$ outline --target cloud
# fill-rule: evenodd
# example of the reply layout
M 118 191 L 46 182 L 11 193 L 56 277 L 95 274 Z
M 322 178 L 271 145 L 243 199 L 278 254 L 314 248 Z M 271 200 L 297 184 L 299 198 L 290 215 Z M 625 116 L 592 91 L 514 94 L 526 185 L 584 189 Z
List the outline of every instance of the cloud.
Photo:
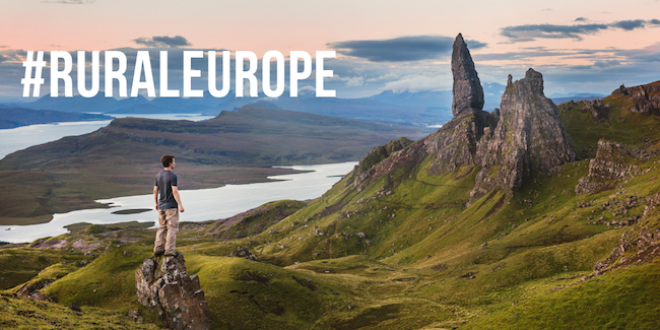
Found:
M 7 61 L 17 63 L 22 63 L 25 59 L 27 53 L 25 50 L 19 49 L 6 49 L 8 50 L 4 50 L 0 51 L 0 56 L 2 56 L 3 60 L 1 61 Z M 44 60 L 48 60 L 46 59 L 49 58 L 49 52 L 44 52 Z
M 580 22 L 585 22 L 588 20 L 584 17 L 579 17 L 577 18 L 573 21 Z
M 349 87 L 355 87 L 362 86 L 364 83 L 364 77 L 359 76 L 357 77 L 353 77 L 349 78 L 346 82 L 346 86 Z
M 590 65 L 575 65 L 577 66 L 573 66 L 569 67 L 570 69 L 575 70 L 588 70 L 592 68 L 592 66 Z
M 656 19 L 646 21 L 644 20 L 630 20 L 618 21 L 607 24 L 584 24 L 566 25 L 544 24 L 531 24 L 515 26 L 510 26 L 506 27 L 501 30 L 501 35 L 509 38 L 511 42 L 520 42 L 533 41 L 538 38 L 560 39 L 567 38 L 571 39 L 582 40 L 582 36 L 595 34 L 601 31 L 612 28 L 619 29 L 626 31 L 630 31 L 640 28 L 644 28 L 648 25 L 660 25 L 660 21 Z M 582 17 L 575 20 L 580 22 Z
M 390 90 L 394 92 L 403 92 L 405 91 L 414 92 L 436 90 L 440 90 L 447 82 L 447 77 L 430 77 L 422 75 L 410 75 L 406 76 L 399 80 L 389 82 L 385 85 L 384 90 Z
M 603 61 L 595 61 L 594 63 L 594 67 L 601 69 L 617 66 L 619 66 L 621 63 L 619 61 L 615 60 L 607 60 Z
M 388 80 L 397 79 L 399 76 L 397 74 L 390 72 L 383 75 L 377 77 L 369 78 L 365 81 L 370 82 L 372 82 Z
M 660 52 L 656 52 L 656 53 L 643 54 L 631 56 L 630 59 L 636 62 L 647 62 L 645 63 L 652 62 L 660 62 Z
M 532 41 L 538 38 L 572 38 L 581 40 L 580 35 L 594 34 L 600 31 L 608 28 L 608 25 L 602 24 L 559 25 L 547 24 L 535 24 L 531 25 L 510 26 L 502 29 L 501 34 L 515 42 Z
M 0 63 L 2 63 L 4 61 L 8 60 L 9 58 L 2 55 L 0 55 Z
M 151 38 L 139 38 L 132 40 L 136 43 L 149 47 L 172 47 L 174 48 L 187 46 L 191 46 L 191 45 L 186 38 L 178 35 L 173 37 L 165 36 L 155 36 Z
M 544 47 L 532 47 L 530 48 L 523 48 L 525 51 L 498 53 L 477 54 L 472 56 L 474 60 L 478 62 L 489 61 L 506 61 L 526 59 L 542 57 L 557 57 L 561 56 L 563 59 L 572 58 L 578 58 L 582 59 L 586 56 L 595 56 L 603 53 L 609 56 L 620 51 L 613 49 L 548 49 Z
M 41 1 L 44 3 L 48 3 L 67 4 L 72 4 L 77 5 L 86 4 L 90 4 L 95 2 L 95 0 L 45 0 Z
M 373 62 L 390 62 L 413 61 L 436 59 L 449 55 L 452 49 L 454 38 L 443 36 L 426 36 L 409 36 L 383 40 L 358 40 L 329 43 L 326 45 L 335 49 L 341 54 L 366 59 Z M 470 49 L 478 49 L 486 46 L 486 44 L 478 41 L 466 41 Z
M 636 49 L 620 51 L 615 54 L 617 55 L 626 57 L 628 61 L 644 63 L 656 62 L 660 62 L 660 42 L 659 42 L 640 49 Z
M 619 21 L 611 24 L 612 27 L 615 27 L 620 28 L 624 30 L 629 31 L 633 30 L 637 28 L 643 28 L 646 23 L 646 21 L 637 19 L 639 20 L 631 20 Z
M 299 95 L 315 95 L 316 91 L 316 90 L 315 86 L 310 85 L 306 85 L 306 86 L 299 87 L 298 90 Z M 288 91 L 288 88 L 287 89 Z

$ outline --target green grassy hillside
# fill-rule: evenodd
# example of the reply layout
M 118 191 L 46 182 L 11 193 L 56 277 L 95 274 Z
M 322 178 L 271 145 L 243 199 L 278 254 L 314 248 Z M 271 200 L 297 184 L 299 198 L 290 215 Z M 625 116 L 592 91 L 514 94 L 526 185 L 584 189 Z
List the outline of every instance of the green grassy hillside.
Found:
M 596 120 L 583 103 L 560 104 L 561 118 L 579 154 L 579 160 L 561 166 L 556 173 L 533 173 L 527 185 L 510 195 L 496 189 L 467 205 L 479 166 L 466 166 L 432 176 L 433 154 L 381 177 L 360 191 L 353 184 L 355 173 L 347 176 L 319 198 L 306 205 L 288 201 L 267 204 L 246 216 L 201 224 L 188 224 L 179 233 L 178 250 L 185 255 L 188 272 L 199 275 L 211 312 L 213 329 L 642 329 L 658 329 L 660 249 L 656 244 L 660 225 L 660 185 L 658 117 L 627 112 L 631 102 L 623 97 L 608 97 L 602 103 L 611 105 L 608 118 Z M 150 253 L 154 232 L 149 230 L 94 230 L 87 228 L 54 239 L 70 242 L 80 239 L 104 243 L 87 256 L 75 252 L 23 249 L 49 259 L 36 264 L 20 281 L 34 281 L 56 273 L 59 278 L 42 290 L 57 303 L 48 304 L 54 313 L 66 313 L 60 309 L 74 303 L 90 310 L 119 315 L 138 309 L 149 322 L 165 325 L 136 301 L 133 273 Z M 623 161 L 636 170 L 619 179 L 602 179 L 606 184 L 589 194 L 576 195 L 576 185 L 590 173 L 590 161 L 595 157 L 599 139 L 624 143 L 631 155 Z M 92 261 L 83 267 L 60 267 L 57 263 L 65 258 L 75 259 L 88 256 Z M 239 247 L 248 248 L 259 262 L 227 256 Z M 19 249 L 4 249 L 2 255 L 26 253 Z M 22 288 L 18 283 L 3 293 L 8 295 Z M 595 274 L 594 266 L 604 262 L 608 265 Z M 12 270 L 0 268 L 1 277 Z M 48 269 L 39 276 L 37 268 Z

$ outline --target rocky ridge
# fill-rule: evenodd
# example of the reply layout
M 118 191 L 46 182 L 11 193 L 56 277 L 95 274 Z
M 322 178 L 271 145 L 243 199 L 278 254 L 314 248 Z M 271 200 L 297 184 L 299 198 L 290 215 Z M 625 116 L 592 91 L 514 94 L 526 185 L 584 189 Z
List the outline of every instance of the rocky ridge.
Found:
M 640 86 L 628 87 L 621 85 L 619 89 L 615 90 L 612 95 L 617 96 L 624 95 L 630 97 L 634 104 L 628 108 L 629 111 L 648 115 L 653 114 L 660 114 L 660 81 L 656 81 L 656 82 Z

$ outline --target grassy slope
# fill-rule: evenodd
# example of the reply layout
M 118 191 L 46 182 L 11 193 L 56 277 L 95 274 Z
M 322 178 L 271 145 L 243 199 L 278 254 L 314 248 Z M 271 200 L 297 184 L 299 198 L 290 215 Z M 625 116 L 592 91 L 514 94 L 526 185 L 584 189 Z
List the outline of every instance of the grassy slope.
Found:
M 648 173 L 612 185 L 609 189 L 590 195 L 575 196 L 574 188 L 580 178 L 588 173 L 588 159 L 567 164 L 551 177 L 535 174 L 531 183 L 509 200 L 500 192 L 493 192 L 476 201 L 469 207 L 465 206 L 478 168 L 465 167 L 437 176 L 428 176 L 430 157 L 409 172 L 402 170 L 358 192 L 344 178 L 322 197 L 258 234 L 223 242 L 201 235 L 198 228 L 180 231 L 179 249 L 186 256 L 189 273 L 199 275 L 211 309 L 213 327 L 220 329 L 358 329 L 449 329 L 459 326 L 470 329 L 658 329 L 658 260 L 653 259 L 576 284 L 579 279 L 591 273 L 593 264 L 608 257 L 623 233 L 638 227 L 616 229 L 589 223 L 589 217 L 615 219 L 611 211 L 597 207 L 606 201 L 621 200 L 630 195 L 643 197 L 656 194 L 659 189 L 657 158 L 636 164 Z M 88 231 L 87 234 L 108 242 L 102 254 L 89 265 L 69 273 L 44 290 L 64 305 L 72 302 L 116 312 L 140 308 L 134 293 L 133 274 L 140 262 L 150 254 L 153 231 L 139 231 L 131 233 L 141 241 L 117 248 L 113 241 Z M 645 132 L 633 133 L 657 122 L 656 118 L 622 112 L 616 103 L 609 120 L 594 123 L 591 115 L 561 106 L 563 120 L 571 137 L 582 157 L 593 157 L 594 147 L 602 136 L 637 147 L 648 135 L 652 140 L 659 137 Z M 239 245 L 249 247 L 262 262 L 255 262 L 226 256 Z M 641 221 L 657 224 L 657 211 Z M 629 210 L 629 214 L 643 214 L 641 203 Z M 591 206 L 577 207 L 583 202 L 589 202 Z M 613 122 L 620 115 L 628 119 Z M 122 254 L 127 249 L 133 253 L 129 256 Z
M 375 146 L 403 136 L 418 138 L 425 134 L 425 129 L 414 127 L 329 117 L 288 111 L 246 107 L 237 112 L 224 112 L 214 119 L 206 122 L 174 121 L 139 119 L 116 119 L 109 126 L 92 133 L 80 136 L 68 137 L 11 154 L 0 161 L 0 183 L 4 188 L 0 193 L 0 224 L 24 224 L 48 221 L 52 213 L 84 208 L 101 207 L 94 199 L 150 193 L 154 176 L 160 169 L 158 160 L 162 154 L 174 154 L 177 158 L 177 173 L 180 177 L 180 189 L 212 188 L 224 185 L 267 181 L 266 176 L 295 173 L 291 170 L 269 168 L 274 165 L 313 164 L 356 160 Z
M 9 296 L 0 296 L 0 328 L 5 329 L 118 329 L 160 329 L 156 324 L 139 324 L 130 320 L 123 314 L 98 308 L 89 307 L 85 307 L 81 313 L 77 313 L 63 306 L 53 303 L 43 302 L 39 302 L 28 299 L 20 299 Z

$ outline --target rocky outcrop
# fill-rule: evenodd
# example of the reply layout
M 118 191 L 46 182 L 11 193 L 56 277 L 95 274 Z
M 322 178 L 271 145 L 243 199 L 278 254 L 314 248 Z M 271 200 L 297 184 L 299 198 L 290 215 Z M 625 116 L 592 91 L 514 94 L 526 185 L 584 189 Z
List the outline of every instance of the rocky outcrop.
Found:
M 435 153 L 435 158 L 429 170 L 429 174 L 434 175 L 440 174 L 447 171 L 452 171 L 462 166 L 475 165 L 475 161 L 474 156 L 476 152 L 476 146 L 480 135 L 480 131 L 483 132 L 483 127 L 479 124 L 480 122 L 475 114 L 471 113 L 467 113 L 456 117 L 446 124 L 429 139 L 425 141 L 426 149 L 426 153 Z
M 626 87 L 623 85 L 612 93 L 613 96 L 619 96 L 624 95 L 629 97 L 633 103 L 628 109 L 630 111 L 647 115 L 660 113 L 660 81 L 656 81 L 656 82 L 645 85 L 630 87 Z
M 396 140 L 390 141 L 387 145 L 375 147 L 356 165 L 354 175 L 353 185 L 360 191 L 362 190 L 363 186 L 362 184 L 374 174 L 374 166 L 390 156 L 394 153 L 404 148 L 413 143 L 413 141 L 407 138 L 403 137 Z M 347 180 L 347 184 L 351 183 Z
M 479 128 L 483 133 L 482 118 L 470 112 L 454 118 L 435 132 L 412 144 L 398 151 L 392 153 L 386 158 L 364 171 L 361 177 L 358 166 L 354 171 L 355 178 L 353 182 L 359 192 L 382 176 L 390 175 L 401 169 L 401 173 L 410 173 L 428 156 L 434 154 L 434 159 L 429 169 L 429 175 L 436 175 L 465 166 L 475 165 L 474 155 L 476 151 L 476 146 L 479 136 Z M 481 115 L 487 112 L 481 111 Z
M 508 192 L 519 190 L 533 172 L 552 174 L 560 165 L 576 160 L 575 151 L 561 120 L 556 105 L 543 94 L 543 75 L 529 68 L 524 79 L 514 82 L 509 78 L 500 108 L 490 113 L 483 111 L 483 91 L 472 60 L 464 40 L 459 33 L 454 44 L 452 59 L 452 72 L 454 76 L 453 119 L 428 136 L 396 152 L 389 153 L 382 147 L 374 149 L 360 164 L 352 174 L 355 179 L 347 181 L 354 183 L 358 191 L 374 182 L 378 178 L 387 175 L 386 187 L 399 178 L 392 177 L 394 173 L 411 173 L 426 157 L 433 157 L 429 170 L 429 175 L 437 175 L 466 166 L 478 166 L 482 168 L 478 174 L 471 198 L 477 198 L 494 189 L 502 189 Z
M 209 308 L 200 285 L 198 275 L 188 275 L 186 270 L 184 257 L 181 253 L 173 257 L 164 257 L 160 269 L 155 259 L 147 258 L 135 273 L 136 291 L 139 302 L 145 306 L 156 309 L 161 317 L 166 320 L 169 327 L 173 329 L 189 329 L 193 330 L 202 329 L 210 329 Z
M 22 298 L 29 298 L 35 300 L 52 302 L 52 299 L 48 296 L 40 291 L 40 290 L 49 285 L 55 281 L 54 279 L 42 279 L 37 281 L 27 283 L 17 291 L 16 296 Z
M 612 270 L 656 258 L 660 253 L 660 247 L 657 246 L 660 239 L 660 229 L 657 224 L 658 212 L 660 204 L 660 193 L 646 197 L 645 201 L 646 205 L 641 221 L 629 230 L 624 232 L 609 256 L 605 260 L 597 262 L 594 266 L 591 277 L 599 275 Z M 638 251 L 634 255 L 622 256 L 632 250 Z
M 593 193 L 612 183 L 612 181 L 624 179 L 634 175 L 639 169 L 637 165 L 629 164 L 631 160 L 635 160 L 633 156 L 623 144 L 618 143 L 601 139 L 598 143 L 598 148 L 595 159 L 590 160 L 588 175 L 579 179 L 578 183 L 575 188 L 576 195 Z
M 253 255 L 249 249 L 242 247 L 238 246 L 236 250 L 232 251 L 228 256 L 229 257 L 237 257 L 247 259 L 247 260 L 258 261 L 257 258 Z
M 523 79 L 513 82 L 510 75 L 502 100 L 498 124 L 492 135 L 487 134 L 478 142 L 476 158 L 482 169 L 477 176 L 474 189 L 471 193 L 471 198 L 477 198 L 494 189 L 502 189 L 506 191 L 514 191 L 520 189 L 533 170 L 543 173 L 551 174 L 561 165 L 575 160 L 575 152 L 571 141 L 561 121 L 557 106 L 543 94 L 543 79 L 541 73 L 529 69 Z
M 453 77 L 453 93 L 452 114 L 456 117 L 465 113 L 476 113 L 482 110 L 484 103 L 484 93 L 473 62 L 466 44 L 461 34 L 454 40 L 451 65 Z
M 484 101 L 482 88 L 473 62 L 466 44 L 460 33 L 455 40 L 452 56 L 452 71 L 454 78 L 454 87 L 453 91 L 454 99 L 452 109 L 454 117 L 435 132 L 408 146 L 393 152 L 388 151 L 385 146 L 376 148 L 360 162 L 352 174 L 354 178 L 353 182 L 358 191 L 372 183 L 380 177 L 392 174 L 400 168 L 404 168 L 403 173 L 409 173 L 430 155 L 435 155 L 428 174 L 435 175 L 454 170 L 462 166 L 472 166 L 476 164 L 475 157 L 477 149 L 477 143 L 485 131 L 490 132 L 494 130 L 499 118 L 499 110 L 489 113 L 482 110 Z
M 66 248 L 68 242 L 67 240 L 53 239 L 48 240 L 44 239 L 41 239 L 34 242 L 29 246 L 30 248 L 41 249 L 49 249 L 60 250 Z
M 91 243 L 85 243 L 85 239 L 78 239 L 72 244 L 72 248 L 77 250 L 84 251 L 90 251 L 98 248 L 101 247 L 101 243 L 97 242 Z
M 580 101 L 584 104 L 586 111 L 587 109 L 596 120 L 605 119 L 609 118 L 609 112 L 612 107 L 611 104 L 602 104 L 600 99 L 596 99 L 592 101 L 586 100 Z

